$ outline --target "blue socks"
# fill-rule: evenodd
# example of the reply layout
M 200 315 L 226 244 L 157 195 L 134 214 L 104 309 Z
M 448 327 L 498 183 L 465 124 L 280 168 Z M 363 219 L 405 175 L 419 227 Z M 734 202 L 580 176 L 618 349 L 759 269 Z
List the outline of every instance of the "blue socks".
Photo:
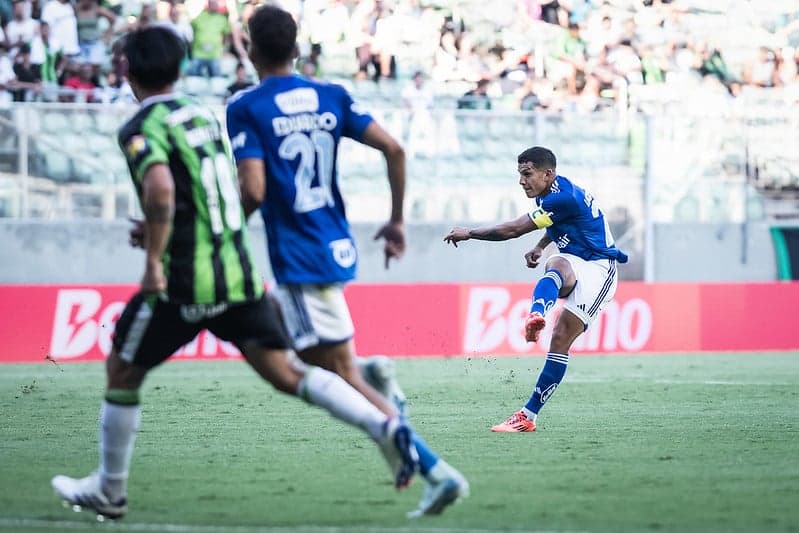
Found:
M 525 405 L 525 409 L 537 415 L 546 401 L 551 397 L 564 377 L 567 367 L 569 355 L 567 354 L 548 353 L 545 364 L 540 374 L 535 388 L 529 400 Z
M 432 451 L 424 440 L 415 432 L 413 434 L 413 442 L 418 452 L 420 469 L 421 474 L 426 477 L 432 468 L 436 465 L 439 460 L 438 456 Z
M 563 284 L 563 280 L 560 274 L 557 270 L 552 269 L 546 271 L 545 275 L 539 280 L 535 287 L 532 298 L 533 302 L 530 312 L 539 312 L 543 317 L 553 307 L 558 297 L 559 292 Z

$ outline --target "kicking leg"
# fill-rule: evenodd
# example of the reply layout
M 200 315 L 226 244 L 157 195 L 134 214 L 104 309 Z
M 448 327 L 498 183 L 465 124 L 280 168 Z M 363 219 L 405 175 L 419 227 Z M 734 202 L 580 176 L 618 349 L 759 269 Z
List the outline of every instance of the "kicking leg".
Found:
M 533 291 L 531 311 L 525 323 L 525 334 L 527 342 L 536 342 L 545 326 L 545 316 L 553 308 L 558 297 L 565 297 L 574 289 L 576 282 L 576 277 L 569 261 L 561 257 L 553 256 L 546 262 L 546 273 L 540 278 Z

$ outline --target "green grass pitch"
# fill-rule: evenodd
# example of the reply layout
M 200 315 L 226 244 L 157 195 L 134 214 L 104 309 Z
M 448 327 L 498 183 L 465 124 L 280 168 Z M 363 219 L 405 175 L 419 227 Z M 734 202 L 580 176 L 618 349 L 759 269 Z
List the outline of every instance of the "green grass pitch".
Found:
M 143 418 L 129 481 L 130 514 L 117 523 L 97 524 L 93 516 L 62 508 L 48 484 L 52 474 L 85 475 L 97 464 L 97 418 L 104 378 L 102 364 L 0 365 L 0 531 L 170 531 L 176 533 L 328 532 L 339 531 L 489 531 L 500 530 L 619 532 L 630 531 L 799 531 L 799 353 L 784 354 L 593 356 L 573 356 L 565 382 L 542 412 L 538 431 L 531 434 L 492 434 L 488 428 L 524 404 L 544 357 L 506 358 L 399 359 L 399 375 L 410 400 L 412 423 L 434 448 L 469 478 L 473 495 L 441 516 L 408 521 L 403 514 L 415 506 L 422 490 L 421 479 L 400 494 L 394 491 L 379 453 L 365 436 L 296 399 L 283 397 L 261 382 L 243 362 L 168 363 L 154 372 L 143 388 Z

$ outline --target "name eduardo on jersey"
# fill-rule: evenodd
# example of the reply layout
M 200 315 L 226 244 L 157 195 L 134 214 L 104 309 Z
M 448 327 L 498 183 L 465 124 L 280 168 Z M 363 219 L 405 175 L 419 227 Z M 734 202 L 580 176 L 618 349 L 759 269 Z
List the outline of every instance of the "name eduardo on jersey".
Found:
M 355 277 L 357 266 L 357 250 L 351 234 L 338 184 L 337 156 L 341 137 L 362 141 L 364 131 L 374 118 L 362 111 L 342 87 L 293 75 L 268 78 L 257 87 L 239 93 L 227 107 L 227 128 L 236 162 L 255 157 L 264 161 L 266 172 L 266 197 L 260 209 L 266 228 L 270 260 L 277 283 L 285 284 L 319 283 L 325 284 L 349 281 Z

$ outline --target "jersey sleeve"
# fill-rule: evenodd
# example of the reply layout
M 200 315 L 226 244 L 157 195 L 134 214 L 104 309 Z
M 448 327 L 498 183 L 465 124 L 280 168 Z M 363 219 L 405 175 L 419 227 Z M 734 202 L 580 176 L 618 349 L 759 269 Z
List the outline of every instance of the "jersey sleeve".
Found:
M 237 163 L 242 160 L 250 158 L 257 159 L 263 159 L 264 155 L 264 150 L 260 138 L 254 125 L 253 118 L 249 113 L 247 108 L 240 99 L 236 99 L 228 105 L 226 115 L 228 136 L 229 136 L 234 157 Z
M 136 183 L 140 183 L 144 175 L 151 165 L 162 163 L 169 164 L 170 147 L 166 125 L 162 120 L 145 120 L 139 128 L 129 133 L 124 139 L 120 139 L 122 148 L 133 178 Z
M 353 139 L 359 142 L 363 140 L 363 135 L 367 127 L 374 119 L 369 113 L 362 109 L 360 105 L 354 101 L 348 92 L 341 87 L 343 103 L 342 116 L 343 125 L 342 130 L 342 135 Z
M 573 215 L 575 210 L 574 205 L 574 200 L 571 196 L 560 193 L 547 195 L 528 215 L 538 229 L 543 229 L 555 225 Z

